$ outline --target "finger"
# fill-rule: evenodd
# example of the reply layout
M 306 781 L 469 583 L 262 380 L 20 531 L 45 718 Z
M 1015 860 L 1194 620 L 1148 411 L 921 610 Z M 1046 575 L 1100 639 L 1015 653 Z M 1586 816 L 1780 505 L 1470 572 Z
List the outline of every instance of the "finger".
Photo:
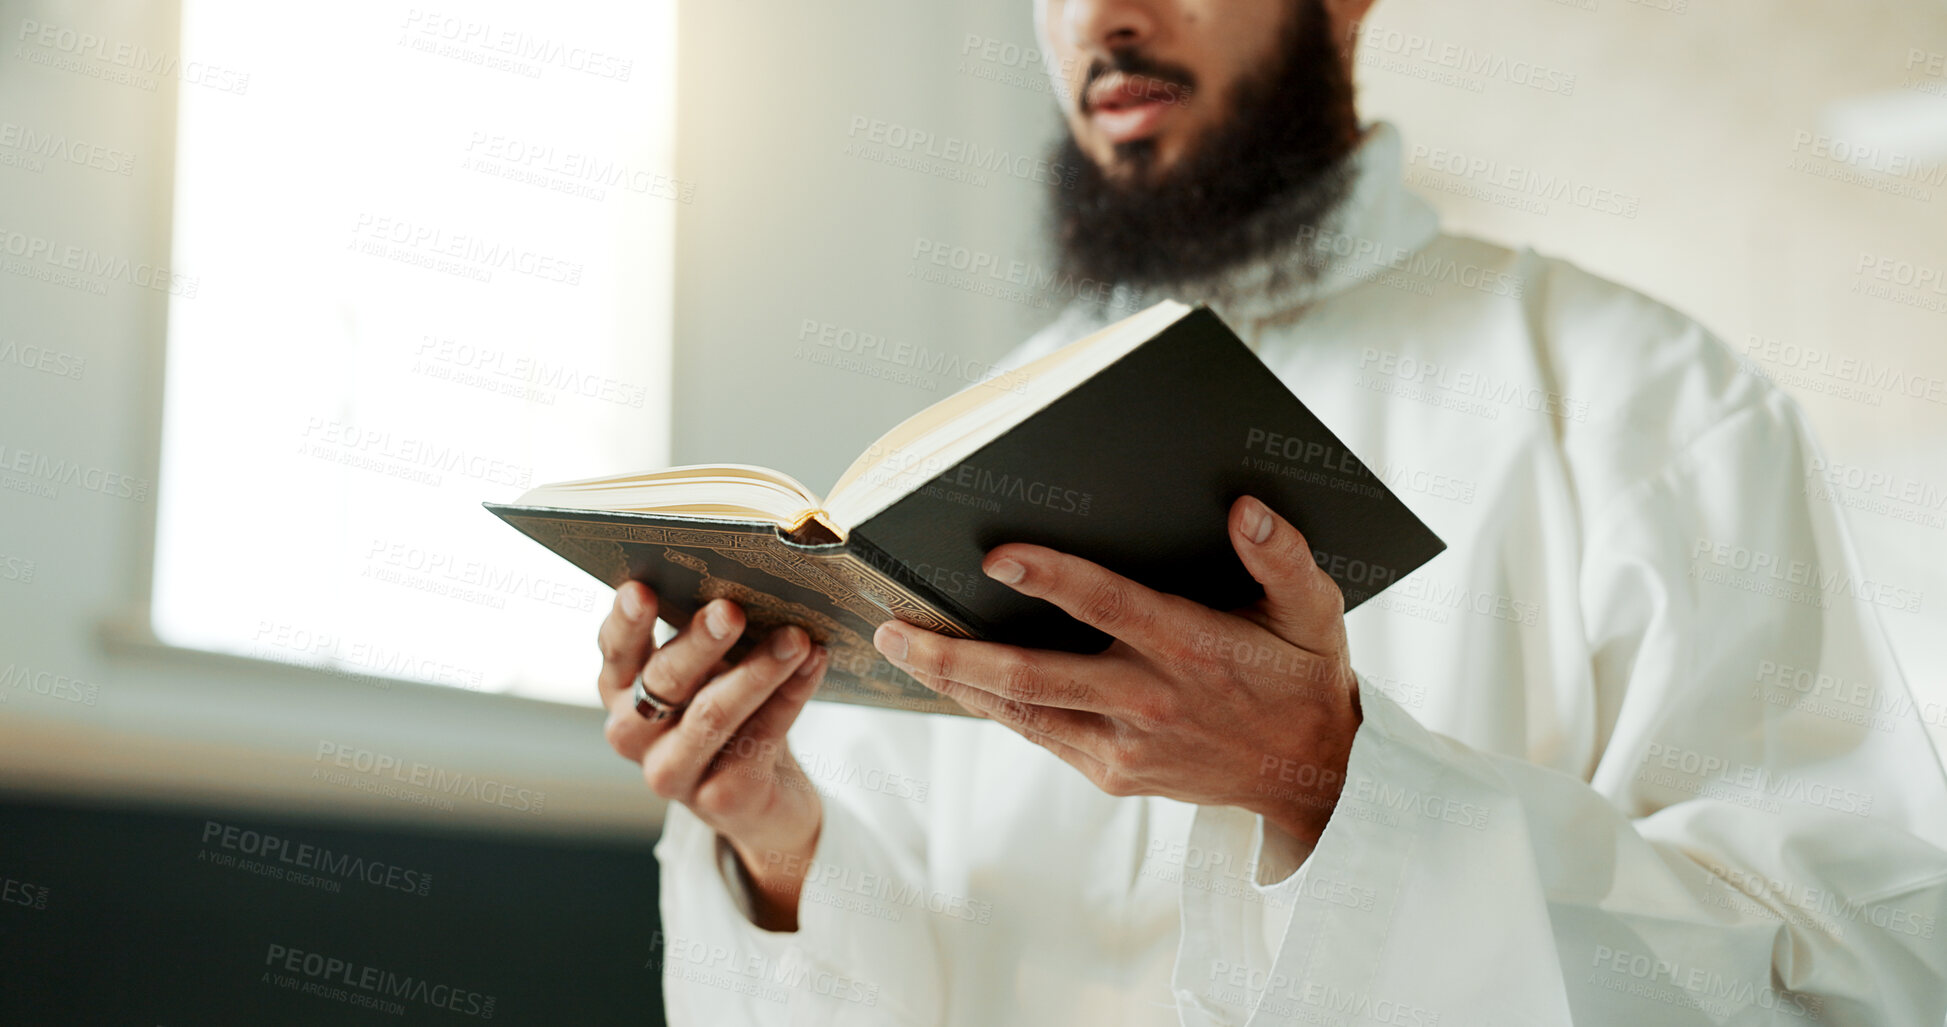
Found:
M 1029 730 L 1017 728 L 1017 732 L 1030 741 L 1041 746 L 1079 771 L 1099 786 L 1109 780 L 1106 764 L 1095 756 L 1075 746 L 1062 741 L 1054 737 Z
M 829 650 L 821 646 L 810 657 L 802 662 L 792 674 L 745 722 L 739 733 L 756 741 L 781 741 L 824 679 L 829 663 Z
M 1028 740 L 1044 748 L 1080 772 L 1101 790 L 1109 795 L 1122 797 L 1149 793 L 1133 778 L 1124 773 L 1112 769 L 1109 763 L 1084 746 L 1077 745 L 1025 725 L 1009 724 L 1011 728 Z
M 1022 733 L 1043 737 L 1087 752 L 1108 732 L 1108 721 L 1101 715 L 1056 707 L 1040 706 L 1003 698 L 966 684 L 933 677 L 918 671 L 908 671 L 929 688 L 980 715 Z
M 714 600 L 695 612 L 686 626 L 664 646 L 651 652 L 645 666 L 638 667 L 648 691 L 673 704 L 681 704 L 693 695 L 702 682 L 714 677 L 725 653 L 735 642 L 745 625 L 739 607 L 728 600 Z M 672 719 L 651 720 L 637 712 L 633 695 L 633 680 L 637 671 L 631 671 L 620 689 L 613 691 L 603 682 L 609 713 L 603 732 L 612 748 L 627 759 L 639 762 L 657 739 L 675 727 Z M 610 672 L 605 663 L 604 676 Z
M 694 696 L 671 729 L 654 741 L 643 761 L 645 778 L 657 795 L 683 802 L 692 794 L 710 763 L 750 717 L 810 655 L 814 648 L 802 628 L 787 626 L 772 633 L 766 643 L 755 648 L 727 673 L 712 679 Z
M 1101 679 L 1094 657 L 1025 648 L 978 640 L 951 638 L 892 619 L 881 624 L 874 635 L 875 647 L 901 670 L 972 686 L 997 696 L 1027 704 L 1103 713 L 1121 705 L 1118 694 L 1105 695 L 1090 681 Z
M 598 632 L 598 645 L 603 656 L 603 666 L 598 678 L 598 687 L 605 706 L 612 706 L 615 698 L 631 688 L 634 676 L 642 667 L 655 647 L 654 634 L 658 604 L 656 595 L 641 582 L 630 581 L 617 588 L 613 606 Z
M 1265 597 L 1255 606 L 1259 615 L 1250 618 L 1287 641 L 1321 656 L 1344 650 L 1344 599 L 1335 581 L 1321 569 L 1306 539 L 1291 523 L 1254 497 L 1242 496 L 1232 506 L 1229 522 L 1233 545 L 1249 574 L 1265 588 Z
M 609 713 L 604 726 L 604 736 L 615 751 L 630 762 L 640 763 L 654 740 L 674 725 L 670 720 L 652 721 L 639 714 L 635 707 L 631 692 L 626 692 L 609 704 Z M 732 665 L 720 658 L 704 675 L 706 679 L 713 678 L 730 670 Z
M 821 683 L 829 666 L 829 651 L 821 648 L 799 665 L 789 678 L 744 722 L 726 756 L 706 772 L 692 799 L 699 814 L 726 814 L 734 801 L 732 794 L 752 778 L 766 779 L 781 785 L 797 783 L 779 772 L 786 753 L 786 734 Z
M 709 678 L 707 672 L 737 641 L 747 623 L 737 603 L 718 598 L 703 606 L 678 633 L 653 654 L 642 671 L 645 687 L 654 695 L 672 704 L 680 704 L 691 699 Z
M 1181 597 L 1158 592 L 1085 559 L 1041 546 L 1013 543 L 992 549 L 982 563 L 983 572 L 1021 593 L 1046 600 L 1083 622 L 1102 630 L 1148 656 L 1162 659 L 1165 655 L 1157 642 L 1159 625 L 1194 625 L 1210 615 L 1208 608 Z

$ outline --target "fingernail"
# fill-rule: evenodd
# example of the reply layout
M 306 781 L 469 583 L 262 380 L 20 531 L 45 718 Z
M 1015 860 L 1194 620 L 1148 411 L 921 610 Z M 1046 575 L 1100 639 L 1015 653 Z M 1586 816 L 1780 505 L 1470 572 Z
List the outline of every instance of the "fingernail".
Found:
M 774 656 L 780 659 L 788 659 L 797 655 L 801 648 L 799 633 L 795 630 L 787 627 L 778 631 L 773 637 L 771 648 Z
M 714 638 L 721 639 L 727 636 L 731 627 L 730 619 L 725 607 L 720 604 L 715 604 L 706 612 L 705 621 L 706 628 Z
M 637 590 L 630 585 L 633 583 L 625 583 L 621 590 L 620 603 L 623 614 L 629 620 L 639 620 L 644 610 Z
M 874 644 L 885 655 L 894 660 L 904 659 L 908 650 L 908 642 L 901 631 L 893 626 L 893 622 L 889 621 L 880 625 L 874 636 Z
M 819 684 L 823 664 L 828 658 L 828 651 L 825 647 L 814 644 L 812 653 L 797 668 L 781 688 L 794 699 L 809 696 Z
M 1254 543 L 1264 543 L 1272 533 L 1273 521 L 1268 508 L 1255 498 L 1247 498 L 1242 517 L 1245 534 Z
M 1025 574 L 1025 567 L 1015 560 L 1008 558 L 1003 558 L 995 561 L 984 570 L 992 578 L 1006 584 L 1012 585 L 1021 581 Z

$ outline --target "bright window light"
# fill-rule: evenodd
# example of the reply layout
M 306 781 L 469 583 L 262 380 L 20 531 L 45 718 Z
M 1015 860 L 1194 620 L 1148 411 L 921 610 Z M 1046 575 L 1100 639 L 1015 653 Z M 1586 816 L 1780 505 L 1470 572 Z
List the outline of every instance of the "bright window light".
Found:
M 383 687 L 392 677 L 593 704 L 594 632 L 612 593 L 481 509 L 535 484 L 666 464 L 674 215 L 695 189 L 674 176 L 674 2 L 469 3 L 444 7 L 360 2 L 319 10 L 230 0 L 184 0 L 181 58 L 230 71 L 219 83 L 180 91 L 172 266 L 195 269 L 196 294 L 171 299 L 152 620 L 159 638 L 175 645 L 316 665 Z

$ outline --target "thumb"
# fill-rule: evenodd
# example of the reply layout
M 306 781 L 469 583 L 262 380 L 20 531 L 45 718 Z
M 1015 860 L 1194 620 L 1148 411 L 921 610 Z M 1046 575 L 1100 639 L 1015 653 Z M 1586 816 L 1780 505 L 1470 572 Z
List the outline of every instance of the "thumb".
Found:
M 1236 611 L 1288 641 L 1317 653 L 1343 650 L 1343 597 L 1335 581 L 1319 567 L 1304 536 L 1284 518 L 1252 496 L 1242 496 L 1233 504 L 1229 520 L 1232 542 L 1247 572 L 1265 588 L 1265 596 L 1255 606 Z

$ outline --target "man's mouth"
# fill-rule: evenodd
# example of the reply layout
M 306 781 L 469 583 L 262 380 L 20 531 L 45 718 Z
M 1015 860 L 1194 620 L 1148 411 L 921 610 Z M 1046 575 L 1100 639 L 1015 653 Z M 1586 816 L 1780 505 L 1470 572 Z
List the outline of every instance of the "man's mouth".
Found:
M 1187 97 L 1187 90 L 1179 84 L 1150 77 L 1110 71 L 1097 79 L 1086 94 L 1085 113 L 1110 142 L 1119 143 L 1145 138 L 1155 133 L 1166 116 Z

